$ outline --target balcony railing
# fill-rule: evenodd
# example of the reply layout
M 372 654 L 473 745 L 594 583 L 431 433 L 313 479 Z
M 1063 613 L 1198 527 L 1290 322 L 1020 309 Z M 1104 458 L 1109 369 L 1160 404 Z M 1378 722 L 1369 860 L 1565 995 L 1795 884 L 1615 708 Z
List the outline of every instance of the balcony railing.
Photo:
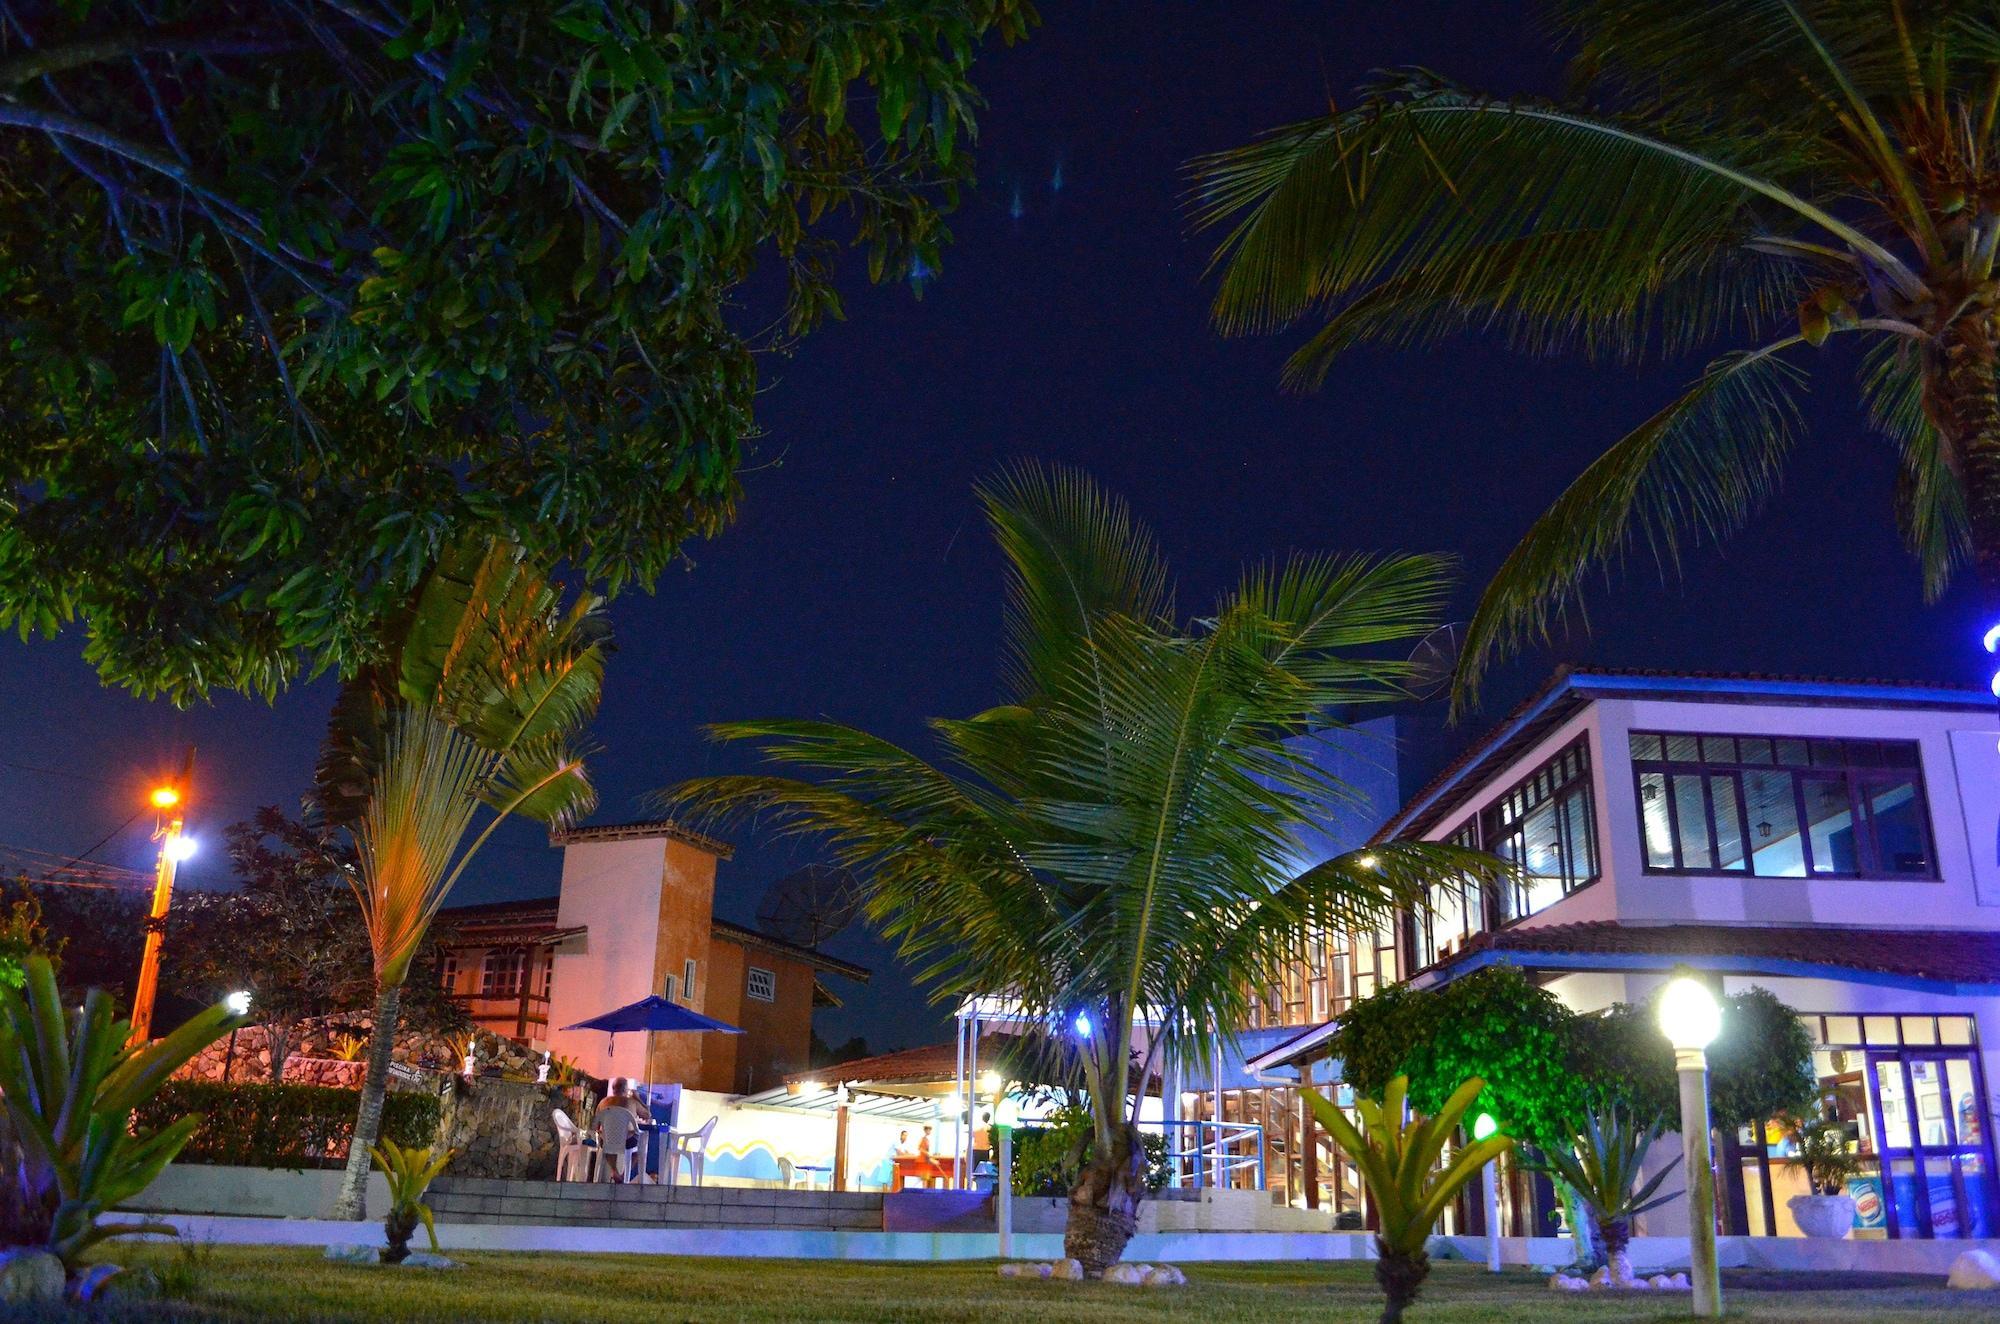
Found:
M 548 1022 L 548 998 L 543 995 L 524 992 L 516 993 L 454 993 L 452 998 L 464 1007 L 468 1014 L 481 1028 L 523 1041 L 536 1037 L 534 1031 L 545 1029 Z

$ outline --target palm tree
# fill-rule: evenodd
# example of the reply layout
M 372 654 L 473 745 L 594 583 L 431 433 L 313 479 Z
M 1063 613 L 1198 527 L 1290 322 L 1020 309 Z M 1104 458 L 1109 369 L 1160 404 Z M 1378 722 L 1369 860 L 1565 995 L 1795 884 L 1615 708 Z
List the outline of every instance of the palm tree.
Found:
M 1555 30 L 1575 47 L 1575 97 L 1561 104 L 1483 96 L 1415 71 L 1368 85 L 1351 105 L 1194 163 L 1196 222 L 1223 230 L 1214 318 L 1226 333 L 1267 331 L 1310 318 L 1319 326 L 1286 368 L 1292 386 L 1314 387 L 1345 348 L 1368 341 L 1421 345 L 1462 330 L 1496 331 L 1520 348 L 1642 361 L 1704 349 L 1715 355 L 1672 402 L 1613 443 L 1530 529 L 1485 591 L 1465 640 L 1454 703 L 1469 704 L 1491 659 L 1551 633 L 1587 576 L 1641 544 L 1670 568 L 1686 540 L 1732 533 L 1771 491 L 1801 428 L 1796 400 L 1823 345 L 1851 337 L 1864 348 L 1858 382 L 1865 415 L 1900 451 L 1899 521 L 1934 599 L 1969 555 L 1987 605 L 2000 620 L 2000 277 L 2000 20 L 1986 7 L 1900 0 L 1558 0 Z
M 597 598 L 585 597 L 564 608 L 559 593 L 509 545 L 464 546 L 448 552 L 417 593 L 392 658 L 344 691 L 334 717 L 320 773 L 322 805 L 354 835 L 359 873 L 351 879 L 369 935 L 377 994 L 364 1083 L 335 1216 L 363 1219 L 370 1148 L 377 1140 L 403 985 L 433 920 L 471 860 L 502 822 L 515 815 L 557 824 L 589 811 L 595 799 L 576 740 L 598 706 L 606 641 Z
M 1176 614 L 1164 562 L 1125 506 L 1076 473 L 1022 467 L 982 487 L 979 495 L 1008 569 L 1004 701 L 968 719 L 933 719 L 937 761 L 833 721 L 744 721 L 712 728 L 721 740 L 756 742 L 768 759 L 816 778 L 740 774 L 685 783 L 667 797 L 676 807 L 709 816 L 766 813 L 783 829 L 817 834 L 862 881 L 865 909 L 942 1000 L 994 994 L 1015 1000 L 1055 1072 L 1080 1067 L 1093 1119 L 1093 1149 L 1070 1196 L 1066 1250 L 1095 1275 L 1117 1260 L 1135 1228 L 1145 1171 L 1136 1123 L 1147 1080 L 1167 1058 L 1247 1023 L 1252 985 L 1294 951 L 1305 931 L 1372 928 L 1383 913 L 1444 873 L 1491 870 L 1491 858 L 1444 846 L 1405 842 L 1339 857 L 1293 877 L 1298 828 L 1355 793 L 1311 761 L 1295 737 L 1341 724 L 1338 712 L 1400 695 L 1413 666 L 1388 647 L 1421 635 L 1435 616 L 1446 587 L 1446 563 L 1436 556 L 1304 557 L 1251 571 L 1202 618 L 1187 624 Z

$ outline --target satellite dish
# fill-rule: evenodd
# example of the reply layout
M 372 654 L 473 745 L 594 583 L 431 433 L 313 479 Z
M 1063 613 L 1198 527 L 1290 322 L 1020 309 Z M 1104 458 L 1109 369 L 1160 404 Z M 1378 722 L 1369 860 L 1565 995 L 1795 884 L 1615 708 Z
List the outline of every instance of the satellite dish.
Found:
M 785 875 L 770 885 L 756 914 L 759 929 L 796 945 L 814 950 L 849 926 L 857 915 L 861 899 L 858 882 L 850 872 L 833 866 L 814 864 Z
M 1448 688 L 1458 664 L 1465 628 L 1462 623 L 1452 622 L 1437 627 L 1425 636 L 1412 651 L 1409 659 L 1413 669 L 1409 684 L 1410 691 L 1417 699 L 1426 700 L 1436 697 Z

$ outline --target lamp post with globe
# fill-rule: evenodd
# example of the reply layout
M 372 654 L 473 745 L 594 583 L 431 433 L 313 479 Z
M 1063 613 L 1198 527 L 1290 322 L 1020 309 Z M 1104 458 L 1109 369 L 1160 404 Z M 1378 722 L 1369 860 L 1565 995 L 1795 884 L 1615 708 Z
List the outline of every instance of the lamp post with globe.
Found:
M 1721 1029 L 1721 1007 L 1708 986 L 1688 972 L 1673 977 L 1662 992 L 1656 1007 L 1660 1028 L 1673 1047 L 1678 1078 L 1686 1188 L 1689 1202 L 1691 1274 L 1694 1316 L 1718 1319 L 1722 1312 L 1716 1249 L 1715 1208 L 1706 1050 Z

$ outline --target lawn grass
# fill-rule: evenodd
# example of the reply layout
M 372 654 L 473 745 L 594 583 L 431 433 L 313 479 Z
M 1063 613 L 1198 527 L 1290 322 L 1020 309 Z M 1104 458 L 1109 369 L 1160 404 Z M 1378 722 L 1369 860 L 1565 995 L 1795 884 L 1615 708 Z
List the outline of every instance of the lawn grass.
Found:
M 583 1322 L 616 1320 L 639 1324 L 801 1324 L 805 1322 L 1019 1321 L 1023 1324 L 1358 1324 L 1376 1319 L 1380 1304 L 1367 1263 L 1196 1264 L 1184 1266 L 1193 1281 L 1184 1290 L 1001 1280 L 990 1262 L 903 1264 L 524 1253 L 466 1253 L 457 1271 L 390 1269 L 329 1263 L 314 1249 L 218 1247 L 211 1253 L 199 1287 L 183 1298 L 131 1305 L 107 1316 L 122 1321 L 290 1319 L 340 1321 L 466 1320 Z M 1439 1263 L 1408 1324 L 1521 1321 L 1525 1324 L 1606 1324 L 1686 1318 L 1686 1296 L 1579 1299 L 1550 1292 L 1541 1278 L 1521 1271 L 1492 1277 L 1473 1265 Z M 1811 1290 L 1769 1290 L 1774 1276 L 1764 1274 L 1762 1290 L 1724 1281 L 1731 1319 L 1809 1324 L 1992 1319 L 2000 1301 L 1919 1281 L 1889 1286 L 1843 1287 L 1838 1274 L 1788 1280 Z M 110 1252 L 119 1262 L 167 1267 L 176 1253 L 169 1248 L 131 1245 Z

